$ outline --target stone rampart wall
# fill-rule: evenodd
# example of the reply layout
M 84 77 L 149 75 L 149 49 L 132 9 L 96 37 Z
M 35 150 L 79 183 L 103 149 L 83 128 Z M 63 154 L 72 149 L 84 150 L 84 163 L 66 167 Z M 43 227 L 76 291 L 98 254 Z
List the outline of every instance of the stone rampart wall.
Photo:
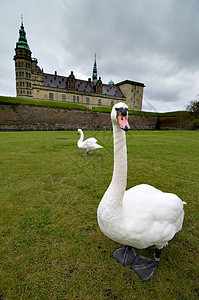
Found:
M 77 130 L 77 128 L 81 128 L 83 130 L 112 130 L 112 127 L 110 119 L 110 114 L 106 113 L 98 112 L 75 110 L 70 110 L 59 108 L 53 108 L 24 105 L 0 105 L 0 131 L 13 131 L 46 130 Z M 140 115 L 129 115 L 129 122 L 131 129 L 138 130 L 171 130 L 182 129 L 182 121 L 180 117 L 164 117 Z

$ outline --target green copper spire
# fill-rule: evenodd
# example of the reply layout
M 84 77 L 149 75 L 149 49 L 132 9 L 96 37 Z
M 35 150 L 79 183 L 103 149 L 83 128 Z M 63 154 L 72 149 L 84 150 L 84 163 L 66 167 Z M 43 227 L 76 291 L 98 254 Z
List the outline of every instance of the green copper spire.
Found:
M 97 81 L 97 70 L 96 57 L 96 53 L 95 55 L 95 59 L 94 64 L 92 77 L 92 81 L 95 82 Z
M 23 22 L 23 18 L 21 15 L 21 26 L 19 30 L 19 35 L 18 42 L 16 44 L 16 48 L 24 48 L 22 49 L 30 50 L 29 46 L 27 42 L 26 35 L 26 33 L 24 29 Z

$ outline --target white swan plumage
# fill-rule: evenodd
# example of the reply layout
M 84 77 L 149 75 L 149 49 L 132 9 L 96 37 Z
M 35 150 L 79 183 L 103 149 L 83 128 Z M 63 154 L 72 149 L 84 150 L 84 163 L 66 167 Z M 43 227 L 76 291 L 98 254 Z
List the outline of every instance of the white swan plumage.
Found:
M 186 204 L 179 197 L 174 194 L 169 193 L 165 193 L 147 184 L 141 184 L 133 187 L 126 191 L 127 175 L 127 155 L 125 131 L 129 129 L 128 120 L 128 106 L 124 103 L 118 103 L 112 108 L 111 117 L 113 128 L 114 150 L 114 167 L 112 180 L 98 207 L 97 214 L 98 223 L 101 230 L 106 236 L 112 240 L 121 244 L 131 246 L 139 249 L 143 249 L 155 245 L 158 250 L 163 249 L 174 236 L 182 227 L 184 215 L 183 205 Z
M 80 129 L 78 129 L 78 134 L 80 134 L 80 139 L 78 140 L 77 145 L 79 149 L 83 149 L 87 151 L 87 156 L 88 154 L 88 152 L 91 151 L 101 148 L 104 148 L 98 144 L 97 145 L 97 140 L 93 137 L 89 138 L 84 141 L 83 142 L 84 136 L 84 134 L 82 130 Z

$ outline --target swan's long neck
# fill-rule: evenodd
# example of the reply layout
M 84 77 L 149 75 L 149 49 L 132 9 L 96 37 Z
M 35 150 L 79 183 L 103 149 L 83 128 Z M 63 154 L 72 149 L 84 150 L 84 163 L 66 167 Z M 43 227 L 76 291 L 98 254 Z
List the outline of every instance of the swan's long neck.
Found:
M 78 130 L 80 131 L 80 137 L 79 142 L 82 142 L 84 138 L 84 134 L 82 130 Z
M 123 196 L 126 189 L 127 177 L 127 155 L 126 142 L 125 131 L 124 131 L 118 126 L 114 124 L 113 125 L 113 129 L 114 149 L 114 167 L 112 180 L 110 185 L 115 188 L 116 188 L 118 194 L 119 192 L 122 197 L 120 198 L 123 199 Z
M 117 207 L 121 209 L 121 208 L 123 201 L 124 194 L 126 189 L 127 177 L 127 156 L 126 141 L 125 132 L 117 125 L 113 123 L 113 128 L 114 150 L 114 168 L 113 173 L 112 180 L 105 194 L 106 202 L 110 202 L 111 207 Z

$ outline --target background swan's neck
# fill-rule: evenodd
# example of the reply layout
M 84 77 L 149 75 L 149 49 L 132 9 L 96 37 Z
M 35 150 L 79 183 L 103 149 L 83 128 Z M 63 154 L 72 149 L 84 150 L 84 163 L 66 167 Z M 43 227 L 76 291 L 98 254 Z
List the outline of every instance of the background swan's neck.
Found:
M 84 138 L 84 134 L 82 130 L 80 130 L 80 137 L 79 141 L 82 142 Z

